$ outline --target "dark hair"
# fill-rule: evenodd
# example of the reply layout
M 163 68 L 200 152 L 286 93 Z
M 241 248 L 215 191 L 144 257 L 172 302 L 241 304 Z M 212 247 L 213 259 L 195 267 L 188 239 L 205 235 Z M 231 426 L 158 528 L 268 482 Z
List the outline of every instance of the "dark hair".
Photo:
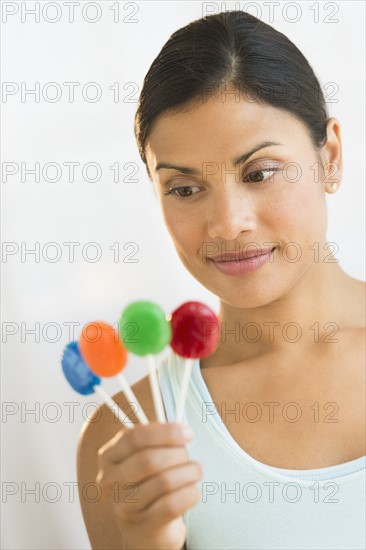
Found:
M 312 68 L 300 50 L 282 33 L 248 13 L 233 10 L 200 18 L 179 29 L 171 35 L 150 67 L 144 79 L 135 117 L 134 131 L 140 155 L 151 178 L 145 155 L 146 143 L 154 123 L 161 114 L 175 114 L 183 112 L 217 94 L 222 88 L 239 90 L 247 99 L 278 108 L 293 114 L 302 122 L 308 131 L 317 153 L 326 140 L 327 107 L 322 90 Z

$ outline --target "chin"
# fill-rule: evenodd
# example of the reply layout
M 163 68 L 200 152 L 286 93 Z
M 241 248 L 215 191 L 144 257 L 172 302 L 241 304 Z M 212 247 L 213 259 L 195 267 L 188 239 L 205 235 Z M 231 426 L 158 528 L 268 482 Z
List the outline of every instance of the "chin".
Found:
M 254 308 L 266 305 L 278 299 L 283 293 L 284 289 L 279 289 L 277 293 L 273 284 L 269 285 L 267 279 L 248 282 L 248 279 L 223 276 L 223 278 L 220 282 L 212 280 L 212 277 L 202 277 L 202 272 L 198 273 L 190 271 L 191 275 L 203 286 L 222 301 L 236 308 Z
M 273 292 L 261 293 L 250 292 L 250 294 L 246 293 L 246 294 L 240 292 L 233 294 L 233 292 L 224 293 L 220 288 L 220 293 L 214 292 L 215 295 L 219 297 L 221 301 L 226 303 L 231 306 L 240 309 L 246 309 L 257 308 L 268 305 L 276 300 L 277 296 Z

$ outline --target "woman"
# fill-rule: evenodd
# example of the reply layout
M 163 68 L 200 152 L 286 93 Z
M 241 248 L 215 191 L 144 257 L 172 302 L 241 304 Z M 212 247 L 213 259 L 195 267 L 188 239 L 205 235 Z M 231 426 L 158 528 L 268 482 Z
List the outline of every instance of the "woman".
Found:
M 195 278 L 220 299 L 221 336 L 215 354 L 195 362 L 185 410 L 185 423 L 194 429 L 194 438 L 183 435 L 181 423 L 143 425 L 121 432 L 108 410 L 84 426 L 78 450 L 78 474 L 84 519 L 93 548 L 206 549 L 365 548 L 364 494 L 365 458 L 364 283 L 345 274 L 332 253 L 337 248 L 326 240 L 327 219 L 325 193 L 334 194 L 341 184 L 342 162 L 340 126 L 337 118 L 329 118 L 321 88 L 307 60 L 286 36 L 245 12 L 231 11 L 199 19 L 173 33 L 146 74 L 136 115 L 135 132 L 140 154 L 160 204 L 165 223 L 182 263 Z M 173 354 L 158 367 L 167 419 L 173 422 L 175 402 L 179 389 L 181 360 Z M 132 387 L 149 418 L 156 421 L 147 376 Z M 103 487 L 103 497 L 93 503 L 82 488 L 96 480 Z M 123 408 L 128 405 L 121 393 L 114 397 Z

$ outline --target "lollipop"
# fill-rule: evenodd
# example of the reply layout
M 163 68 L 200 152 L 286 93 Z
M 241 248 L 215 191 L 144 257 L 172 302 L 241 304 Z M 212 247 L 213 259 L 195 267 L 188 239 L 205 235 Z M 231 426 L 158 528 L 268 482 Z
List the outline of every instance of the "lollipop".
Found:
M 100 396 L 110 408 L 117 418 L 125 427 L 130 428 L 134 427 L 129 418 L 123 412 L 108 394 L 100 385 L 101 380 L 89 368 L 81 356 L 77 342 L 71 342 L 65 347 L 61 363 L 64 375 L 71 386 L 74 390 L 83 395 L 88 395 L 97 392 Z
M 151 389 L 157 418 L 159 422 L 166 422 L 163 404 L 158 381 L 155 362 L 153 354 L 157 354 L 163 350 L 165 346 L 169 344 L 171 337 L 171 328 L 164 312 L 158 305 L 148 301 L 137 301 L 129 304 L 124 310 L 121 315 L 119 323 L 119 333 L 125 347 L 131 352 L 137 355 L 143 356 L 147 356 L 149 368 L 149 376 Z
M 79 349 L 82 356 L 92 372 L 97 375 L 103 377 L 110 377 L 117 376 L 120 382 L 123 391 L 128 401 L 137 403 L 137 417 L 142 424 L 148 424 L 149 422 L 128 382 L 122 373 L 127 363 L 127 351 L 120 341 L 117 333 L 112 325 L 101 321 L 97 321 L 86 324 L 83 328 L 79 343 Z
M 184 362 L 184 371 L 180 394 L 178 399 L 176 411 L 176 422 L 180 422 L 182 419 L 185 401 L 194 358 L 203 358 L 211 355 L 214 351 L 217 345 L 220 333 L 220 329 L 219 321 L 216 315 L 209 307 L 202 303 L 194 301 L 190 301 L 183 304 L 179 307 L 171 314 L 172 338 L 170 345 L 175 352 L 186 359 Z

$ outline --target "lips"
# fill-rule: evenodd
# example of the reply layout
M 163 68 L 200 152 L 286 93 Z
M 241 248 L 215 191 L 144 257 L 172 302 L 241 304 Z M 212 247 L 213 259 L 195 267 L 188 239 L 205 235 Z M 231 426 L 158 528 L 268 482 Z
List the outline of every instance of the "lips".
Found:
M 252 250 L 240 253 L 236 252 L 226 252 L 207 257 L 212 261 L 221 263 L 230 262 L 238 262 L 246 259 L 260 257 L 264 255 L 269 254 L 275 247 L 272 248 L 269 247 L 265 248 L 259 248 Z
M 239 259 L 238 255 L 231 253 L 233 259 L 221 261 L 214 260 L 210 258 L 211 262 L 215 269 L 226 275 L 233 276 L 247 275 L 256 271 L 271 261 L 272 254 L 276 247 L 270 249 L 266 249 L 266 253 L 262 253 L 264 249 L 261 249 L 260 254 L 256 250 L 256 255 L 250 254 L 252 255 L 246 254 L 246 258 Z M 218 257 L 223 258 L 229 254 L 213 256 L 213 258 Z

